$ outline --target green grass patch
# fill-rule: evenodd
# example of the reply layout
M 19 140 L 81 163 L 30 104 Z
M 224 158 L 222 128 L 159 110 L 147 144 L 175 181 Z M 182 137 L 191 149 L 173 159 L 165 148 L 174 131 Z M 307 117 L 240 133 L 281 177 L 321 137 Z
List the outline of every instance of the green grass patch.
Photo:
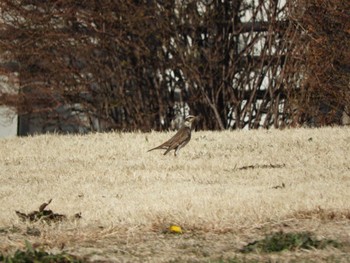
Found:
M 300 249 L 323 249 L 328 246 L 338 247 L 342 246 L 338 242 L 328 239 L 318 240 L 309 232 L 285 233 L 281 231 L 268 235 L 263 239 L 252 242 L 242 248 L 240 252 L 244 253 L 255 252 L 261 252 L 265 253 L 278 252 L 286 250 L 294 251 Z
M 51 254 L 41 250 L 35 250 L 32 246 L 27 240 L 26 242 L 26 249 L 25 251 L 17 250 L 13 256 L 5 256 L 1 254 L 0 255 L 0 262 L 9 263 L 29 263 L 33 262 L 50 263 L 54 262 L 57 263 L 78 263 L 83 262 L 82 260 L 77 258 L 77 257 L 67 254 L 63 253 L 59 254 Z

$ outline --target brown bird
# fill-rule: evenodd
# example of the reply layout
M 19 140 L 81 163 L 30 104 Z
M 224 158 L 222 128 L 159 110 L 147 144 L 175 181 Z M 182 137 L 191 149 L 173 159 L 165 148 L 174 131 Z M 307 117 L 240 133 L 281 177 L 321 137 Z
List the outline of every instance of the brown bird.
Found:
M 192 115 L 188 115 L 185 119 L 185 120 L 182 126 L 174 136 L 167 141 L 155 148 L 148 150 L 148 152 L 151 151 L 158 149 L 162 149 L 166 150 L 164 154 L 165 155 L 172 150 L 175 150 L 174 155 L 177 156 L 177 154 L 182 147 L 183 147 L 190 141 L 191 137 L 192 124 L 197 118 L 198 117 Z

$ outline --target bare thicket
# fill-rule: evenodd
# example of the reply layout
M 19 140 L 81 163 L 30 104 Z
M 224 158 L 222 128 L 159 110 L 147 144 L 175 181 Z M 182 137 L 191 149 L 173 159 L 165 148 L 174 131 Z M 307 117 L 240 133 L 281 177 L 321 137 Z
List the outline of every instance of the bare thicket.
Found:
M 295 25 L 294 36 L 294 46 L 289 54 L 292 59 L 287 65 L 289 74 L 289 92 L 288 97 L 290 106 L 294 109 L 293 124 L 301 124 L 305 123 L 317 126 L 327 125 L 340 124 L 342 115 L 346 114 L 349 115 L 350 105 L 350 2 L 338 0 L 333 1 L 319 0 L 299 0 L 294 6 L 290 5 L 290 21 Z
M 261 1 L 181 1 L 177 0 L 165 1 L 55 1 L 3 0 L 0 4 L 1 26 L 0 38 L 1 74 L 7 76 L 18 90 L 11 92 L 0 89 L 0 103 L 14 107 L 19 114 L 41 114 L 50 123 L 77 121 L 73 116 L 83 114 L 85 123 L 92 129 L 107 130 L 111 129 L 148 131 L 168 129 L 175 116 L 186 114 L 187 107 L 193 114 L 200 114 L 202 118 L 197 128 L 216 130 L 234 128 L 282 127 L 307 123 L 320 125 L 337 123 L 341 110 L 349 110 L 349 59 L 350 9 L 348 1 L 305 0 L 291 1 L 284 5 L 275 0 Z M 59 113 L 68 108 L 73 114 L 67 116 Z

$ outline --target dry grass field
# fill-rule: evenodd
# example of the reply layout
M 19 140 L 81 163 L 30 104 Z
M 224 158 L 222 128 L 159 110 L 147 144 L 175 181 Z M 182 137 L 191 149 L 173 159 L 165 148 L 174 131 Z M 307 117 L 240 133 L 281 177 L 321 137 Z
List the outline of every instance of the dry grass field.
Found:
M 0 140 L 0 252 L 6 255 L 12 254 L 18 249 L 24 249 L 26 239 L 36 248 L 56 253 L 63 251 L 83 258 L 88 261 L 109 262 L 283 262 L 350 262 L 350 186 L 350 128 L 323 128 L 319 129 L 308 129 L 217 132 L 194 132 L 190 143 L 174 158 L 173 153 L 163 156 L 161 151 L 146 152 L 170 137 L 174 133 L 112 133 L 83 135 L 48 135 Z M 326 247 L 322 249 L 300 249 L 269 253 L 258 252 L 242 253 L 241 249 L 248 244 L 280 231 L 287 233 L 310 231 L 318 240 L 329 239 L 342 243 L 341 247 Z M 67 220 L 55 223 L 35 222 L 23 222 L 14 211 L 26 213 L 38 210 L 40 205 L 52 199 L 46 209 L 67 216 Z M 170 233 L 169 229 L 171 225 L 181 226 L 182 234 Z M 81 219 L 75 219 L 74 214 L 81 212 Z

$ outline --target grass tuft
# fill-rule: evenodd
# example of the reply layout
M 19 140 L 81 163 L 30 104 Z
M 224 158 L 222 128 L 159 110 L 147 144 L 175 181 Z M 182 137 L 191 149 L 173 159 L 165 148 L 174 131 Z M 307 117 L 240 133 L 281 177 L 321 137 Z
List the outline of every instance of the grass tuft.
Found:
M 83 261 L 74 256 L 67 254 L 63 253 L 59 254 L 51 254 L 41 250 L 35 250 L 31 244 L 27 241 L 26 242 L 26 249 L 25 251 L 17 250 L 13 256 L 5 256 L 1 254 L 0 255 L 0 262 L 9 263 L 17 263 L 32 262 L 53 263 L 51 262 L 60 263 L 78 263 L 83 262 Z
M 266 236 L 264 239 L 252 242 L 242 248 L 240 252 L 244 253 L 255 252 L 261 252 L 265 253 L 278 252 L 286 250 L 293 251 L 300 249 L 323 249 L 328 246 L 340 247 L 339 243 L 333 240 L 328 239 L 320 240 L 315 239 L 310 232 L 285 233 L 281 231 Z

